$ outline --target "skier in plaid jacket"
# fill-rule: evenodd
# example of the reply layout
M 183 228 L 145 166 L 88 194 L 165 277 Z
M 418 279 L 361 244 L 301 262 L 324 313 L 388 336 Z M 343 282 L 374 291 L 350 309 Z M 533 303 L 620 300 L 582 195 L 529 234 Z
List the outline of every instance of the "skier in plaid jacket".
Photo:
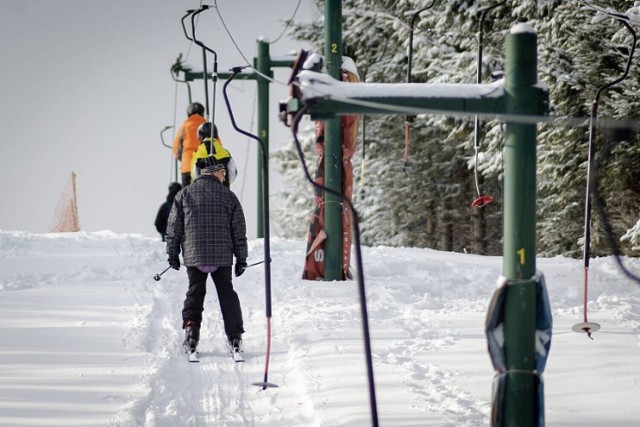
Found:
M 245 218 L 240 202 L 234 193 L 223 185 L 226 173 L 223 165 L 212 158 L 201 159 L 201 174 L 193 183 L 182 190 L 176 195 L 169 218 L 166 236 L 166 250 L 170 266 L 178 271 L 180 267 L 179 255 L 182 251 L 184 264 L 187 268 L 189 286 L 184 303 L 182 315 L 185 332 L 185 346 L 194 349 L 198 342 L 206 289 L 206 277 L 210 274 L 216 287 L 227 338 L 232 347 L 239 347 L 244 330 L 242 314 L 239 298 L 233 287 L 232 280 L 233 257 L 236 257 L 235 272 L 236 278 L 244 272 L 248 253 Z

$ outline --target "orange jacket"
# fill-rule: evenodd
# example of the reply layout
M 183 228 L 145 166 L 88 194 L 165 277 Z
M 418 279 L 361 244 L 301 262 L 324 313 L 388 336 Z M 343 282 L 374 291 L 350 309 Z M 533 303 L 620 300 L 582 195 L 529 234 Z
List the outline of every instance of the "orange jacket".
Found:
M 181 173 L 190 173 L 191 171 L 192 156 L 198 148 L 200 142 L 197 135 L 197 130 L 200 125 L 207 121 L 204 117 L 198 114 L 193 114 L 185 120 L 178 130 L 175 137 L 173 145 L 173 151 L 175 158 L 181 161 Z

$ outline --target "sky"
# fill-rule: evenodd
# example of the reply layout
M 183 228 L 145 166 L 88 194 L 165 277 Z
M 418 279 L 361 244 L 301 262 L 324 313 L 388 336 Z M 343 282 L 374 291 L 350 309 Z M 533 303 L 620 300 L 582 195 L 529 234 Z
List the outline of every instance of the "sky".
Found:
M 152 278 L 166 267 L 163 245 L 157 237 L 103 231 L 55 234 L 0 231 L 0 426 L 118 426 L 319 427 L 336 426 L 365 427 L 371 424 L 357 282 L 301 281 L 305 242 L 272 238 L 272 341 L 267 380 L 279 387 L 264 390 L 252 383 L 264 381 L 266 346 L 264 264 L 250 268 L 234 282 L 244 314 L 244 363 L 235 363 L 225 349 L 225 337 L 215 291 L 206 295 L 198 364 L 189 363 L 182 351 L 181 309 L 187 285 L 186 271 L 168 270 L 158 282 Z M 410 248 L 371 247 L 362 249 L 378 417 L 381 426 L 462 427 L 489 426 L 493 371 L 484 330 L 489 302 L 500 277 L 502 258 Z M 583 270 L 581 261 L 559 257 L 537 260 L 537 268 L 545 275 L 553 320 L 552 337 L 543 377 L 547 427 L 636 427 L 640 418 L 640 288 L 625 278 L 610 257 L 591 260 L 587 319 L 602 326 L 591 339 L 570 329 L 583 320 Z M 263 240 L 249 240 L 249 262 L 263 259 Z M 639 259 L 626 259 L 630 269 L 638 271 Z
M 200 8 L 201 0 L 112 0 L 108 1 L 66 0 L 0 0 L 0 55 L 3 59 L 0 75 L 0 122 L 3 153 L 0 157 L 0 230 L 21 230 L 40 233 L 49 231 L 57 202 L 73 171 L 77 174 L 78 209 L 81 230 L 90 231 L 110 230 L 119 233 L 141 233 L 147 236 L 157 236 L 153 223 L 157 210 L 166 198 L 169 183 L 174 179 L 173 159 L 169 149 L 163 146 L 160 133 L 166 126 L 178 126 L 185 119 L 188 94 L 185 84 L 175 84 L 169 69 L 180 53 L 193 70 L 202 70 L 202 50 L 185 38 L 180 21 L 186 10 Z M 271 42 L 270 51 L 273 58 L 293 55 L 304 46 L 282 36 L 283 21 L 292 17 L 304 21 L 322 17 L 310 0 L 212 0 L 206 4 L 216 5 L 240 50 L 250 62 L 256 54 L 256 40 L 261 37 Z M 240 175 L 232 187 L 244 204 L 249 236 L 255 236 L 257 221 L 257 147 L 255 142 L 235 132 L 230 124 L 220 81 L 217 85 L 215 119 L 225 146 L 230 150 L 240 169 Z M 200 13 L 196 33 L 197 37 L 217 52 L 219 72 L 246 63 L 223 28 L 215 9 Z M 290 136 L 290 131 L 276 119 L 278 102 L 287 98 L 289 69 L 274 69 L 276 83 L 270 85 L 270 152 L 278 149 Z M 237 82 L 230 85 L 229 93 L 238 124 L 244 129 L 255 131 L 255 82 Z M 204 81 L 198 80 L 191 84 L 193 100 L 205 104 Z M 281 183 L 272 168 L 272 194 Z M 174 128 L 164 132 L 165 143 L 172 144 Z M 209 71 L 213 60 L 211 54 L 208 59 Z

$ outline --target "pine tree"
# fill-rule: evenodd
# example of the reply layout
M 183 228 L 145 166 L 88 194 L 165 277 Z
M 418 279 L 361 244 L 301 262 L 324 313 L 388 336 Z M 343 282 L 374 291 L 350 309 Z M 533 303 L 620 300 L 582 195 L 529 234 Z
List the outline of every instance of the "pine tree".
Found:
M 273 214 L 274 235 L 284 238 L 304 239 L 308 231 L 308 223 L 313 207 L 313 186 L 308 181 L 304 173 L 303 167 L 293 140 L 286 144 L 271 156 L 278 166 L 279 171 L 283 177 L 285 187 L 276 193 Z M 312 159 L 318 158 L 315 151 L 315 138 L 313 128 L 299 130 L 298 138 L 305 158 L 305 163 L 312 178 L 317 165 Z
M 625 69 L 631 38 L 626 29 L 615 19 L 575 2 L 554 2 L 556 7 L 550 7 L 535 21 L 540 40 L 539 59 L 541 65 L 541 78 L 550 88 L 552 115 L 568 117 L 589 117 L 597 89 L 620 77 Z M 584 228 L 583 216 L 586 187 L 586 173 L 589 132 L 586 126 L 570 127 L 542 126 L 539 142 L 539 207 L 540 222 L 539 231 L 541 253 L 549 255 L 562 254 L 578 257 L 582 252 Z M 601 191 L 617 236 L 621 236 L 637 219 L 623 215 L 626 210 L 638 210 L 638 188 L 633 189 L 632 180 L 638 181 L 638 167 L 633 167 L 635 155 L 618 150 L 616 155 L 617 163 L 603 164 L 597 175 L 598 187 Z M 598 116 L 604 124 L 606 120 L 637 117 L 637 109 L 631 108 L 632 97 L 619 95 L 632 93 L 638 85 L 637 75 L 604 92 L 600 98 Z M 611 251 L 604 236 L 601 220 L 594 209 L 592 221 L 591 255 L 609 255 Z M 596 160 L 606 151 L 608 132 L 600 126 L 595 133 Z M 620 2 L 599 2 L 603 8 L 620 6 Z
M 410 122 L 409 161 L 405 162 L 404 116 L 392 115 L 368 116 L 364 143 L 365 186 L 356 191 L 354 199 L 361 212 L 364 243 L 372 245 L 415 246 L 458 251 L 474 249 L 479 231 L 486 232 L 483 240 L 485 254 L 501 254 L 501 199 L 503 124 L 498 120 L 484 121 L 480 129 L 481 143 L 477 166 L 474 162 L 473 119 L 422 113 Z M 631 38 L 629 32 L 614 19 L 579 2 L 555 0 L 510 0 L 488 13 L 484 27 L 482 82 L 489 82 L 493 73 L 504 69 L 504 39 L 510 28 L 517 22 L 528 22 L 538 33 L 538 68 L 540 81 L 549 88 L 552 115 L 561 119 L 538 125 L 538 249 L 541 254 L 578 256 L 582 253 L 588 136 L 588 118 L 595 93 L 599 87 L 618 78 L 625 71 Z M 412 83 L 475 83 L 478 47 L 477 32 L 481 12 L 496 2 L 451 0 L 437 2 L 417 16 L 413 37 Z M 356 62 L 364 82 L 406 83 L 411 17 L 426 6 L 422 0 L 351 0 L 343 2 L 343 36 L 346 51 Z M 599 126 L 596 140 L 598 186 L 617 240 L 624 234 L 623 253 L 633 254 L 631 247 L 639 240 L 636 224 L 640 205 L 640 164 L 636 134 L 624 131 L 610 132 L 607 126 Z M 600 123 L 607 124 L 614 120 L 637 120 L 640 100 L 634 99 L 640 80 L 638 72 L 632 72 L 626 79 L 603 94 L 599 106 Z M 309 43 L 322 53 L 324 32 L 322 21 L 294 27 L 295 36 Z M 591 248 L 593 256 L 612 253 L 603 234 L 602 222 L 594 209 Z M 495 202 L 482 210 L 483 217 L 478 222 L 470 203 L 477 195 L 473 168 L 477 167 L 482 192 L 493 195 Z M 640 8 L 623 1 L 598 1 L 599 8 L 638 17 Z

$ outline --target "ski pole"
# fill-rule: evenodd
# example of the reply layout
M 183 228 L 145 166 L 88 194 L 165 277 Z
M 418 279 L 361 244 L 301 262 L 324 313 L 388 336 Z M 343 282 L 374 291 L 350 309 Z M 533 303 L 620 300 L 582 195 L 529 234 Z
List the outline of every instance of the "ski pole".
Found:
M 247 265 L 245 268 L 248 268 L 259 265 L 265 262 L 265 260 L 260 260 L 262 261 L 258 261 Z
M 168 266 L 167 268 L 160 273 L 153 276 L 155 281 L 159 281 L 161 280 L 161 276 L 171 268 L 171 266 Z

